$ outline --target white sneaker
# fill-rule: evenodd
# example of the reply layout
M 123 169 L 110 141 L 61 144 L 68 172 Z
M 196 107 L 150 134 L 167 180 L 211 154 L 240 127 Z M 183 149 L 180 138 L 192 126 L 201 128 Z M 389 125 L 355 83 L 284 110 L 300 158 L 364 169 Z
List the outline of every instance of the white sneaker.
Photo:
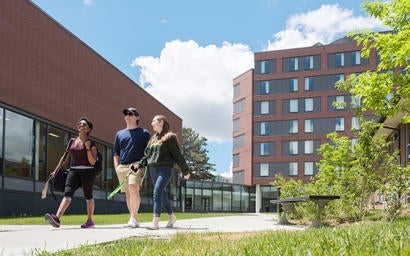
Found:
M 176 222 L 176 218 L 175 216 L 171 216 L 169 219 L 168 224 L 167 222 L 166 228 L 173 228 L 174 223 Z
M 139 223 L 136 219 L 131 217 L 128 223 L 124 225 L 124 227 L 129 228 L 137 228 L 139 227 Z

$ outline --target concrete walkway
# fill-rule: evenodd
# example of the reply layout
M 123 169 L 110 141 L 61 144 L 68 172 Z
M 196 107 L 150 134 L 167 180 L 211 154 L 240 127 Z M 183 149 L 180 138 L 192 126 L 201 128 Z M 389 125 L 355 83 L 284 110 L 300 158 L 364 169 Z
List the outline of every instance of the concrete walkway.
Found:
M 133 229 L 127 228 L 123 228 L 122 225 L 97 225 L 93 228 L 87 229 L 81 229 L 79 225 L 63 225 L 59 228 L 54 228 L 48 225 L 0 225 L 0 256 L 19 255 L 31 255 L 36 252 L 43 251 L 51 252 L 73 248 L 86 244 L 91 245 L 120 239 L 130 237 L 164 237 L 173 235 L 179 232 L 245 232 L 275 230 L 304 230 L 307 226 L 289 226 L 277 225 L 276 215 L 268 214 L 244 214 L 239 216 L 217 217 L 177 220 L 173 229 L 165 228 L 166 221 L 160 222 L 160 230 L 150 230 L 143 228 L 151 224 L 149 223 L 141 223 L 141 227 Z

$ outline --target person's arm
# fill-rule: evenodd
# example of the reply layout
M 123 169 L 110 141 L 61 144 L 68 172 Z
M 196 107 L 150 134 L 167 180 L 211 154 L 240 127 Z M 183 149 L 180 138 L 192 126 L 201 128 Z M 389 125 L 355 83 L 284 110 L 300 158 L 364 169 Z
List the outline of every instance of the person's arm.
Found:
M 114 170 L 116 170 L 120 162 L 120 158 L 119 155 L 114 155 L 113 158 Z
M 184 176 L 184 178 L 187 177 L 186 179 L 189 179 L 190 174 L 188 165 L 187 165 L 185 160 L 180 150 L 177 140 L 176 135 L 172 134 L 168 139 L 168 144 L 170 153 L 172 157 L 177 164 L 181 169 L 181 171 Z
M 94 165 L 97 160 L 97 149 L 95 144 L 92 144 L 90 140 L 86 140 L 85 143 L 86 152 L 88 161 L 91 165 Z

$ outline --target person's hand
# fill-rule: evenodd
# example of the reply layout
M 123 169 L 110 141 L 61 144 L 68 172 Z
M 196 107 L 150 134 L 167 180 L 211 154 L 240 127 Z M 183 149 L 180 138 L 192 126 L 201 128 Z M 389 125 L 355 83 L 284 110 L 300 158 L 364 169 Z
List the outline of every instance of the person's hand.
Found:
M 182 177 L 187 180 L 190 178 L 190 173 L 189 173 L 185 175 Z
M 90 150 L 91 148 L 91 141 L 90 140 L 86 140 L 84 144 L 87 150 Z
M 135 165 L 130 164 L 130 167 L 129 168 L 135 173 L 138 171 L 139 167 L 139 165 L 138 164 L 134 166 Z

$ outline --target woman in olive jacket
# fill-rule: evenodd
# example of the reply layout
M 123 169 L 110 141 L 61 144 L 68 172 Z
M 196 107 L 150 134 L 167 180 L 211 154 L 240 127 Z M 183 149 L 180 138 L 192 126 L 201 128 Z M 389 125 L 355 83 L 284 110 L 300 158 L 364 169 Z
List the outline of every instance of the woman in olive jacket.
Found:
M 156 115 L 153 119 L 151 124 L 155 133 L 151 138 L 145 150 L 145 156 L 136 164 L 138 165 L 131 169 L 138 170 L 139 168 L 147 166 L 151 176 L 153 187 L 153 221 L 152 225 L 146 228 L 154 230 L 159 229 L 160 214 L 163 205 L 169 216 L 169 220 L 166 226 L 168 228 L 172 228 L 176 220 L 172 208 L 165 190 L 172 177 L 172 170 L 177 164 L 177 168 L 180 169 L 185 179 L 189 179 L 190 176 L 189 169 L 184 158 L 181 153 L 178 143 L 176 135 L 170 131 L 170 126 L 165 116 L 160 115 Z

